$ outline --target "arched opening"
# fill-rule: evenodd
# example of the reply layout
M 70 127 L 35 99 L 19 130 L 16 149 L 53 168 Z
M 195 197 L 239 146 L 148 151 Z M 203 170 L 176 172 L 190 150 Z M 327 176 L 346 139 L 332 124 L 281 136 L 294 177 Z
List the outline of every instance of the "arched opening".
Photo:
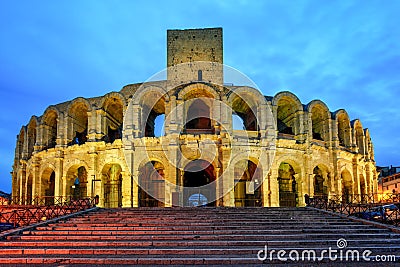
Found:
M 144 133 L 144 137 L 156 137 L 158 131 L 161 135 L 161 130 L 165 120 L 165 96 L 163 96 L 158 92 L 150 92 L 143 96 L 143 100 L 141 104 L 142 108 L 142 117 Z M 158 99 L 157 102 L 153 103 L 155 100 L 153 99 Z
M 329 117 L 326 109 L 320 105 L 316 105 L 312 108 L 311 112 L 312 132 L 312 138 L 316 140 L 327 141 L 329 141 L 329 127 L 328 125 L 329 121 Z
M 30 158 L 31 157 L 34 150 L 34 146 L 36 142 L 37 132 L 37 124 L 35 119 L 33 119 L 29 122 L 27 133 L 28 131 L 28 139 L 27 137 L 28 145 L 28 158 Z
M 251 101 L 247 101 L 238 95 L 235 95 L 231 103 L 232 107 L 232 121 L 237 120 L 239 117 L 241 122 L 238 130 L 257 131 L 259 130 L 259 127 L 256 115 L 257 113 L 257 108 L 256 104 L 252 103 Z
M 317 166 L 313 169 L 314 179 L 313 183 L 314 189 L 314 196 L 320 196 L 318 197 L 324 196 L 325 198 L 328 194 L 328 178 L 329 174 L 324 168 Z
M 351 130 L 350 121 L 346 113 L 340 113 L 337 117 L 338 131 L 339 146 L 350 147 L 351 145 Z
M 84 144 L 87 140 L 88 117 L 88 108 L 86 104 L 82 102 L 77 102 L 72 105 L 72 106 L 69 111 L 69 115 L 71 122 L 72 127 L 71 128 L 71 143 L 70 141 L 69 145 L 79 144 L 78 145 Z
M 145 137 L 159 137 L 163 135 L 163 127 L 165 119 L 165 115 L 162 113 L 163 114 L 159 114 L 155 112 L 152 110 L 149 115 L 148 119 L 146 123 L 145 133 Z
M 42 176 L 41 182 L 42 182 L 41 186 L 42 190 L 42 194 L 41 195 L 45 197 L 45 200 L 46 204 L 54 204 L 55 188 L 55 173 L 53 169 L 49 168 L 48 168 L 43 171 Z
M 139 172 L 139 195 L 138 193 L 140 207 L 163 207 L 165 202 L 165 175 L 163 163 L 156 161 L 147 162 L 147 163 L 140 167 Z
M 199 99 L 194 99 L 196 100 L 191 101 L 190 105 L 187 111 L 186 118 L 186 123 L 184 127 L 186 133 L 192 134 L 201 133 L 213 133 L 213 126 L 210 113 L 210 108 L 203 100 Z
M 198 70 L 198 81 L 202 81 L 203 80 L 202 76 L 203 78 L 202 71 L 203 70 Z
M 242 118 L 240 118 L 240 116 L 234 113 L 232 115 L 232 129 L 235 130 L 245 130 L 245 128 Z
M 353 193 L 353 184 L 352 177 L 349 171 L 345 170 L 343 170 L 341 174 L 342 186 L 342 201 L 346 202 L 344 203 L 349 203 L 351 200 Z
M 295 135 L 299 124 L 297 114 L 298 108 L 298 104 L 292 99 L 288 97 L 282 96 L 279 100 L 277 104 L 277 125 L 278 133 L 282 134 L 291 135 Z
M 104 207 L 109 208 L 122 207 L 122 167 L 118 164 L 107 164 L 103 167 L 102 174 L 103 191 Z
M 298 186 L 297 182 L 295 178 L 295 173 L 294 168 L 289 163 L 282 162 L 279 167 L 278 172 L 279 195 L 279 203 L 281 207 L 294 207 L 298 206 Z
M 85 167 L 83 166 L 75 165 L 68 170 L 66 179 L 66 195 L 72 196 L 75 199 L 79 199 L 87 197 L 87 171 Z
M 235 184 L 234 192 L 235 198 L 235 207 L 251 207 L 262 206 L 262 189 L 261 185 L 262 177 L 261 169 L 257 167 L 258 166 L 251 161 L 247 160 L 243 160 L 238 162 L 235 166 L 234 170 Z
M 157 116 L 156 117 L 154 121 L 154 137 L 160 137 L 164 135 L 165 131 L 164 126 L 165 128 L 164 122 L 165 124 L 165 114 L 161 114 Z
M 106 133 L 102 140 L 108 143 L 113 143 L 117 139 L 122 139 L 123 115 L 123 103 L 121 99 L 116 97 L 109 97 L 104 103 L 103 105 L 105 125 L 104 126 Z
M 53 148 L 56 146 L 57 134 L 57 121 L 58 117 L 57 112 L 53 110 L 48 110 L 44 116 L 43 121 L 43 145 L 45 149 Z
M 190 162 L 184 169 L 183 184 L 184 188 L 183 197 L 183 201 L 185 206 L 215 206 L 215 184 L 213 183 L 215 180 L 215 173 L 213 165 L 207 161 L 199 159 Z

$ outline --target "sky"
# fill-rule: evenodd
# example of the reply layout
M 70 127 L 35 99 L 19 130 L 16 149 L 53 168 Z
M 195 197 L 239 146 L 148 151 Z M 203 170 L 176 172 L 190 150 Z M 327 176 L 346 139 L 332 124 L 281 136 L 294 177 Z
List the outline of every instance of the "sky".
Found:
M 48 106 L 71 100 L 77 97 L 93 97 L 120 90 L 124 85 L 146 81 L 150 76 L 166 68 L 166 30 L 173 29 L 223 27 L 224 49 L 224 63 L 244 73 L 257 85 L 264 95 L 274 96 L 278 92 L 286 90 L 296 94 L 304 105 L 314 99 L 325 101 L 331 112 L 344 107 L 352 119 L 360 119 L 364 128 L 369 128 L 375 148 L 376 163 L 380 166 L 400 166 L 400 114 L 399 110 L 400 78 L 400 1 L 256 1 L 205 1 L 108 1 L 100 0 L 38 1 L 0 0 L 0 141 L 0 190 L 11 193 L 11 174 L 17 135 L 23 125 L 27 125 L 32 115 L 41 116 Z

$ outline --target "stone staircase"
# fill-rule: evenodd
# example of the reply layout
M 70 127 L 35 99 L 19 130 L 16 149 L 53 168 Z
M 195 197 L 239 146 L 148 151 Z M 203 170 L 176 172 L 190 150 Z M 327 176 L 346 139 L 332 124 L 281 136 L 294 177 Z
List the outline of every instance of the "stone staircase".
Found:
M 99 265 L 131 265 L 135 264 L 152 265 L 162 264 L 169 265 L 191 265 L 195 264 L 210 265 L 260 265 L 264 263 L 301 265 L 310 266 L 322 263 L 336 265 L 340 264 L 344 266 L 377 263 L 376 255 L 395 255 L 397 264 L 400 264 L 400 234 L 394 233 L 387 229 L 381 229 L 308 208 L 143 208 L 99 209 L 62 221 L 55 222 L 24 231 L 18 235 L 10 235 L 0 242 L 0 266 L 8 264 L 17 265 L 33 264 L 53 266 L 84 265 L 88 266 Z M 360 255 L 360 261 L 346 261 L 345 255 L 348 250 L 358 250 Z M 335 261 L 331 260 L 327 252 L 322 252 L 330 248 L 337 251 Z M 320 260 L 313 261 L 307 258 L 311 249 Z M 370 250 L 369 262 L 363 261 L 362 254 L 366 250 Z M 285 250 L 286 263 L 278 257 L 278 250 Z M 396 266 L 394 262 L 386 262 L 383 266 Z M 298 256 L 300 261 L 294 260 Z

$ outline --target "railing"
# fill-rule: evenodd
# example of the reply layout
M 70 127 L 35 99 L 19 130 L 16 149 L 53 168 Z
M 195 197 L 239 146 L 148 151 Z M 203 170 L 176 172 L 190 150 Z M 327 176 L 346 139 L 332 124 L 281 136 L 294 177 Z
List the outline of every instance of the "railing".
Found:
M 29 225 L 69 214 L 88 209 L 94 207 L 98 202 L 98 197 L 81 199 L 76 199 L 72 196 L 64 197 L 42 197 L 26 198 L 24 199 L 16 197 L 9 199 L 8 203 L 0 203 L 0 231 L 12 228 Z
M 295 135 L 291 134 L 282 133 L 278 133 L 278 138 L 280 139 L 295 140 Z
M 197 135 L 202 134 L 213 134 L 215 133 L 215 129 L 211 128 L 207 128 L 203 129 L 185 129 L 184 133 L 187 134 Z
M 246 198 L 235 198 L 235 207 L 262 207 L 262 200 L 259 198 L 252 198 L 254 199 Z
M 258 131 L 242 130 L 233 130 L 233 136 L 237 138 L 254 139 L 258 139 L 259 137 L 259 133 Z
M 324 147 L 326 143 L 325 141 L 317 139 L 312 139 L 311 143 L 316 145 Z
M 365 194 L 341 195 L 331 196 L 330 198 L 317 196 L 310 198 L 306 197 L 306 202 L 308 206 L 324 210 L 330 211 L 349 216 L 353 216 L 361 218 L 375 221 L 400 227 L 400 194 L 390 194 Z
M 156 199 L 148 198 L 144 199 L 140 199 L 139 202 L 139 207 L 163 207 L 166 205 L 163 202 Z

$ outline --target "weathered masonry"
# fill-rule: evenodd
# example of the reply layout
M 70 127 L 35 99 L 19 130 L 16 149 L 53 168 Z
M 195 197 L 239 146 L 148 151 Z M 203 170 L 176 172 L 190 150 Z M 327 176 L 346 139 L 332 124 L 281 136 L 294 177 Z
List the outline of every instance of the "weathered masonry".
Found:
M 17 137 L 12 177 L 12 196 L 27 199 L 37 196 L 65 196 L 88 197 L 99 195 L 101 207 L 119 207 L 192 205 L 193 196 L 204 198 L 213 206 L 301 206 L 305 204 L 304 196 L 327 195 L 366 194 L 377 192 L 377 175 L 375 165 L 373 147 L 368 129 L 364 129 L 359 119 L 351 120 L 344 109 L 331 112 L 323 102 L 316 100 L 304 105 L 293 93 L 285 91 L 272 96 L 263 96 L 256 88 L 224 84 L 222 28 L 207 29 L 171 30 L 167 32 L 167 80 L 127 85 L 118 92 L 111 92 L 103 96 L 88 98 L 79 97 L 67 102 L 49 106 L 41 116 L 32 116 L 28 124 L 22 127 Z M 201 152 L 204 146 L 212 146 L 212 156 Z M 241 152 L 243 140 L 247 154 Z M 234 127 L 234 121 L 240 121 L 240 127 Z M 237 152 L 233 151 L 235 146 L 241 147 Z M 158 131 L 164 123 L 163 132 Z M 237 157 L 230 157 L 234 152 Z

